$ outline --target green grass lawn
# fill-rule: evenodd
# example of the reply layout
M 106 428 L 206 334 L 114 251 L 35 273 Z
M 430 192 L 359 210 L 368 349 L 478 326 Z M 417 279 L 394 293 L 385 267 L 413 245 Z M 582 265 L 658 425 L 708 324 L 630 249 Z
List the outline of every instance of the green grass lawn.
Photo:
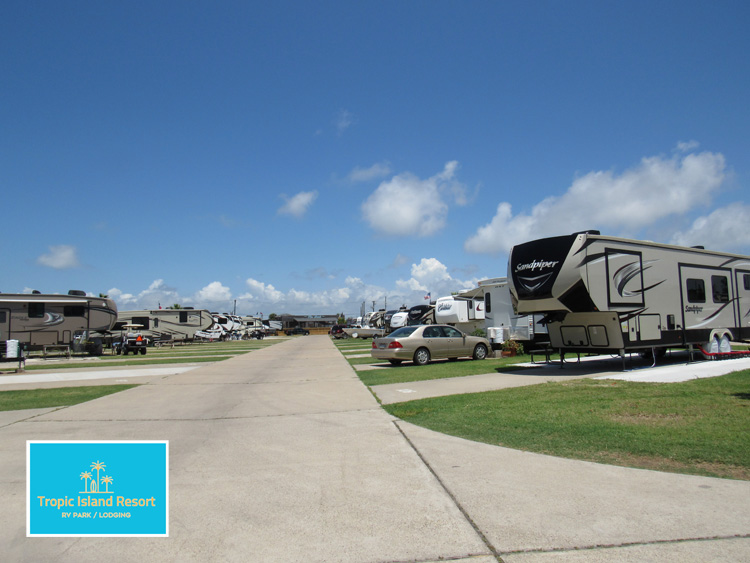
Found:
M 476 375 L 496 372 L 511 368 L 514 364 L 525 361 L 529 361 L 529 357 L 519 356 L 520 357 L 479 360 L 461 359 L 455 361 L 441 360 L 434 361 L 427 365 L 421 366 L 410 364 L 403 364 L 399 366 L 392 366 L 386 362 L 382 369 L 356 371 L 359 377 L 367 386 L 395 383 L 400 383 Z M 364 363 L 369 364 L 377 363 L 377 359 L 349 359 L 350 363 L 355 365 Z M 357 360 L 366 360 L 361 362 Z
M 0 411 L 21 410 L 39 408 L 45 408 L 74 405 L 132 388 L 138 385 L 110 385 L 108 386 L 88 386 L 44 389 L 0 391 Z
M 624 466 L 750 480 L 750 370 L 713 378 L 696 379 L 680 383 L 643 383 L 585 379 L 535 385 L 497 391 L 426 399 L 383 406 L 388 412 L 407 421 L 447 434 L 516 449 Z

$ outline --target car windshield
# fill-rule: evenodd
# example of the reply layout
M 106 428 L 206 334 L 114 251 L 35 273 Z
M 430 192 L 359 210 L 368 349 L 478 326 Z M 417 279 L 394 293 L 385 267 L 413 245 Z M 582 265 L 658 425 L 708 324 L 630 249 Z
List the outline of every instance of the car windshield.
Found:
M 389 338 L 401 338 L 410 336 L 418 327 L 416 326 L 410 326 L 408 327 L 403 327 L 396 330 L 388 335 Z

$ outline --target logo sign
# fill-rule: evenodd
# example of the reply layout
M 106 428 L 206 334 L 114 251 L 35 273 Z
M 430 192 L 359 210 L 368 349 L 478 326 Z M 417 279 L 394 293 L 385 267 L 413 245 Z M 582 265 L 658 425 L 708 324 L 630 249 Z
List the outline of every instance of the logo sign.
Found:
M 168 537 L 169 498 L 168 493 L 168 441 L 27 441 L 27 537 L 67 536 L 82 537 L 90 536 L 109 537 L 141 536 L 146 537 Z

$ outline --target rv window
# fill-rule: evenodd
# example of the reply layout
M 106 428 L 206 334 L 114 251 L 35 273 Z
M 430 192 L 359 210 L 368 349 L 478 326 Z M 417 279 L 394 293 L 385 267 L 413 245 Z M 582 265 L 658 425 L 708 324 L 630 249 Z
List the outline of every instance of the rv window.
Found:
M 489 291 L 485 294 L 485 312 L 488 313 L 492 312 L 491 307 L 491 297 Z
M 693 303 L 705 303 L 706 299 L 705 294 L 705 285 L 703 279 L 687 279 L 687 292 L 688 302 Z
M 28 303 L 28 314 L 29 318 L 40 318 L 44 317 L 45 308 L 43 303 L 36 302 Z
M 159 325 L 159 320 L 158 318 L 154 318 L 153 320 L 154 324 L 154 328 L 157 328 Z
M 713 303 L 725 303 L 729 302 L 728 279 L 726 276 L 712 276 L 711 280 L 712 284 Z
M 184 311 L 181 311 L 179 314 L 179 322 L 182 323 L 187 323 L 188 321 L 188 313 Z
M 6 323 L 7 321 L 6 313 L 5 311 L 1 311 L 0 314 L 0 323 Z
M 140 330 L 149 330 L 150 326 L 150 317 L 132 317 L 132 324 L 137 325 L 141 325 Z
M 744 274 L 743 279 L 744 277 L 744 289 L 746 290 L 750 290 L 750 274 Z
M 85 306 L 65 306 L 63 313 L 65 317 L 85 317 Z

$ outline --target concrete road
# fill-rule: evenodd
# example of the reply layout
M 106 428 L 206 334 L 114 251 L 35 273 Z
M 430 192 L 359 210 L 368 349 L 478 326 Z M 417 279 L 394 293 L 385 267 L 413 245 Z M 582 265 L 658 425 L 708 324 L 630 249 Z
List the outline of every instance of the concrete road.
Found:
M 570 561 L 750 561 L 750 483 L 628 469 L 526 453 L 441 435 L 389 417 L 326 336 L 302 337 L 220 363 L 151 380 L 143 386 L 73 407 L 20 412 L 0 420 L 0 556 L 7 561 L 302 561 L 390 562 L 454 560 L 474 563 Z M 170 439 L 170 538 L 25 538 L 25 441 L 29 439 Z

